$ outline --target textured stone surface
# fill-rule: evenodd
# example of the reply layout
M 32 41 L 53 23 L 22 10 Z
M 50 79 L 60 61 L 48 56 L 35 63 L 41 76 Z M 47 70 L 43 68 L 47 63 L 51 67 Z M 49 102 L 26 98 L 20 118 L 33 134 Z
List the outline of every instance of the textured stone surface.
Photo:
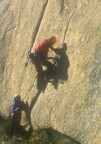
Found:
M 41 128 L 47 127 L 51 127 L 60 132 L 74 138 L 78 141 L 83 144 L 100 144 L 101 138 L 101 79 L 100 81 L 101 75 L 101 25 L 101 1 L 99 0 L 44 0 L 40 2 L 40 0 L 16 0 L 18 1 L 12 0 L 0 0 L 0 91 L 0 112 L 6 115 L 8 114 L 10 108 L 12 96 L 17 93 L 21 93 L 22 99 L 25 97 L 24 101 L 28 101 L 30 105 L 32 99 L 35 98 L 35 104 L 31 112 L 31 116 L 32 124 L 34 128 L 40 127 Z M 45 90 L 44 91 L 36 89 L 36 72 L 34 66 L 29 63 L 26 66 L 28 54 L 32 47 L 32 46 L 37 44 L 41 39 L 50 37 L 52 35 L 56 35 L 58 40 L 55 46 L 61 48 L 64 41 L 67 45 L 67 51 L 62 56 L 59 62 L 59 67 L 57 75 L 53 83 L 40 83 Z

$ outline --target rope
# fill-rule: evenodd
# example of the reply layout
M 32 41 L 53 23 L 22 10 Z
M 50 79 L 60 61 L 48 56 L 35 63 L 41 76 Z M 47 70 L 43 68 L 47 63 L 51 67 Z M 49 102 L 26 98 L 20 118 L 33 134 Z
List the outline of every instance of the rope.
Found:
M 24 100 L 28 94 L 31 90 L 34 84 L 37 77 L 37 74 L 34 79 L 34 81 L 30 87 L 29 88 L 27 92 L 23 98 L 22 100 Z

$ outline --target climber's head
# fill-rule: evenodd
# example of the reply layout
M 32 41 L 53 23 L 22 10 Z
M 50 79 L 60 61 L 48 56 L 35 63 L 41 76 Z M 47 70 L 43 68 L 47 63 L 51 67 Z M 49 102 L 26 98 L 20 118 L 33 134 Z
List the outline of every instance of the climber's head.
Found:
M 18 94 L 14 96 L 14 100 L 15 102 L 19 102 L 21 99 L 20 95 Z
M 55 41 L 57 41 L 55 36 L 53 36 L 48 39 L 50 44 L 53 45 L 57 42 Z

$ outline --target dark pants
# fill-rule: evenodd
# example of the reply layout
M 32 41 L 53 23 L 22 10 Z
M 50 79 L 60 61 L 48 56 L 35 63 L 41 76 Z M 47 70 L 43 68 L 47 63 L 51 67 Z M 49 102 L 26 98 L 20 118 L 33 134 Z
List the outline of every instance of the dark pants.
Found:
M 43 57 L 39 55 L 33 54 L 35 53 L 30 53 L 30 58 L 33 64 L 34 64 L 39 76 L 43 76 L 42 77 L 44 76 L 43 68 L 42 70 L 42 65 L 47 67 L 47 71 L 46 76 L 50 76 L 51 72 L 53 68 L 53 64 L 47 60 Z
M 52 73 L 53 68 L 53 64 L 47 60 L 45 59 L 42 60 L 42 65 L 47 67 L 47 71 L 46 76 L 49 77 L 50 77 L 50 76 Z
M 10 137 L 12 138 L 13 135 L 17 136 L 18 135 L 24 136 L 26 139 L 28 137 L 31 131 L 26 131 L 24 127 L 20 125 L 20 121 L 16 118 L 18 117 L 12 117 L 11 120 L 11 126 Z
M 12 136 L 17 134 L 19 132 L 20 124 L 21 115 L 19 115 L 19 117 L 16 115 L 12 115 L 11 118 L 11 127 L 10 134 L 11 138 Z

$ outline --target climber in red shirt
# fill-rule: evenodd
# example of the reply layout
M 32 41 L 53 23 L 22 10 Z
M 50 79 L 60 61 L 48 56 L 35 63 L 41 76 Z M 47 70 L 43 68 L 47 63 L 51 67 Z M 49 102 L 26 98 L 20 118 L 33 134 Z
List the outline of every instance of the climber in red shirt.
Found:
M 40 42 L 39 43 L 37 46 L 33 47 L 30 54 L 30 58 L 31 62 L 35 65 L 37 71 L 40 77 L 43 78 L 44 76 L 42 65 L 47 67 L 47 72 L 46 77 L 49 76 L 53 67 L 53 64 L 46 59 L 56 59 L 56 57 L 48 57 L 49 47 L 52 51 L 56 52 L 55 51 L 53 47 L 53 46 L 56 42 L 56 37 L 52 36 L 54 37 L 48 38 L 50 39 L 45 39 Z

